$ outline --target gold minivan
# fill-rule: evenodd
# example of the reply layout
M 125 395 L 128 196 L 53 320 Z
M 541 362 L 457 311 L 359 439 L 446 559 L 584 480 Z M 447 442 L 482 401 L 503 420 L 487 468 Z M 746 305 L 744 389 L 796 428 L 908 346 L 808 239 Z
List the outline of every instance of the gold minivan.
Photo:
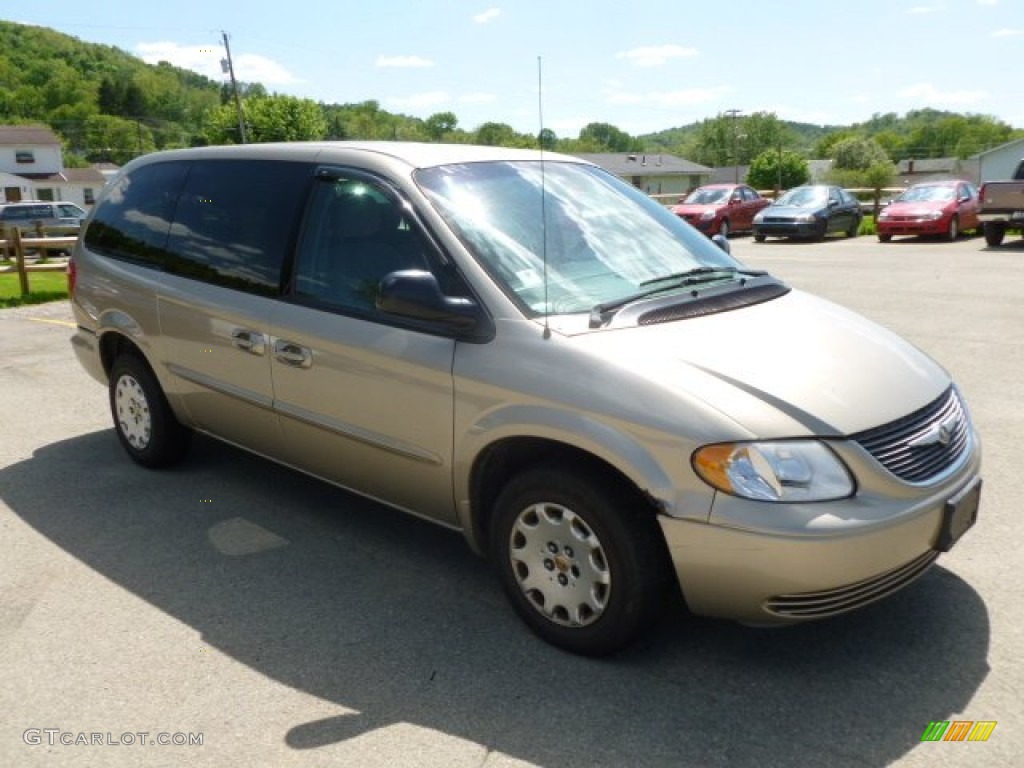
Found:
M 493 563 L 513 607 L 531 629 L 556 646 L 592 656 L 629 644 L 663 610 L 675 584 L 692 612 L 762 625 L 792 623 L 840 614 L 888 595 L 917 578 L 976 521 L 980 495 L 980 445 L 963 398 L 945 370 L 909 343 L 852 312 L 796 290 L 767 272 L 752 270 L 643 193 L 582 159 L 534 151 L 456 145 L 331 142 L 201 148 L 154 153 L 127 164 L 91 212 L 69 267 L 77 356 L 91 375 L 107 386 L 116 434 L 132 460 L 151 468 L 181 460 L 195 431 L 209 435 L 456 530 Z

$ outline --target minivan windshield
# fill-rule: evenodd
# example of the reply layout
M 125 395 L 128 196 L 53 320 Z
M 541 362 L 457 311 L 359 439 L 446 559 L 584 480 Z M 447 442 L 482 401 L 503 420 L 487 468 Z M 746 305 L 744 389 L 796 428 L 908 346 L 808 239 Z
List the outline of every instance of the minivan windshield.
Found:
M 703 267 L 722 268 L 721 281 L 736 279 L 729 271 L 741 265 L 708 239 L 651 198 L 599 168 L 584 164 L 537 160 L 455 164 L 418 170 L 415 180 L 472 254 L 529 316 L 588 312 L 597 305 L 611 304 L 642 292 L 646 295 L 681 290 L 682 282 L 665 279 L 663 290 L 650 290 L 651 283 Z

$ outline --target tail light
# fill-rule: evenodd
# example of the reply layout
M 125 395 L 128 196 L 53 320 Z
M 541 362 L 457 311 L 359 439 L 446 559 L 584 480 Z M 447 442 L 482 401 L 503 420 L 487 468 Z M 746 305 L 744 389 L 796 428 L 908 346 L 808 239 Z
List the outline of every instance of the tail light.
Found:
M 73 256 L 68 260 L 67 271 L 68 295 L 73 299 L 77 276 L 77 268 Z
M 982 184 L 979 189 L 978 196 L 979 202 L 986 203 L 986 184 Z

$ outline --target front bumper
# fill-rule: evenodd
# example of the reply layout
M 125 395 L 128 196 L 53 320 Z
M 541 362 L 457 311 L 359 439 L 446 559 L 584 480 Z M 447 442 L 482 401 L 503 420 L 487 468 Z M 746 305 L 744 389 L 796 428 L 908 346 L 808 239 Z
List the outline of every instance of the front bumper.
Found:
M 758 235 L 778 237 L 801 237 L 805 238 L 817 236 L 822 230 L 822 223 L 818 220 L 805 222 L 768 222 L 756 223 L 753 228 L 754 234 Z
M 686 601 L 693 613 L 760 625 L 789 624 L 848 612 L 892 594 L 921 576 L 937 558 L 946 501 L 980 481 L 976 459 L 965 474 L 959 474 L 955 485 L 946 485 L 897 515 L 883 516 L 861 525 L 848 524 L 830 530 L 768 533 L 664 516 L 658 518 Z M 843 523 L 849 523 L 857 513 L 850 513 Z M 855 504 L 855 500 L 833 504 Z
M 937 235 L 946 233 L 949 229 L 949 221 L 941 219 L 933 220 L 891 221 L 877 221 L 876 226 L 877 234 L 895 236 L 901 235 L 914 236 Z

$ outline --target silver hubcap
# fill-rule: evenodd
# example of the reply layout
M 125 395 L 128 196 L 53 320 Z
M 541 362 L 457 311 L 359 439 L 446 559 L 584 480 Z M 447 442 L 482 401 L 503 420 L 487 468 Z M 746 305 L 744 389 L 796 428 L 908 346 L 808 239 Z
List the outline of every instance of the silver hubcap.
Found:
M 115 407 L 119 429 L 129 444 L 136 450 L 144 450 L 150 441 L 152 424 L 150 411 L 145 394 L 140 384 L 133 376 L 125 374 L 118 379 L 115 390 Z
M 518 515 L 510 536 L 510 558 L 514 574 L 524 594 L 541 614 L 557 624 L 570 627 L 586 626 L 600 618 L 606 608 L 611 591 L 611 575 L 602 545 L 593 531 L 583 520 L 569 509 L 558 504 L 540 503 L 526 508 Z

